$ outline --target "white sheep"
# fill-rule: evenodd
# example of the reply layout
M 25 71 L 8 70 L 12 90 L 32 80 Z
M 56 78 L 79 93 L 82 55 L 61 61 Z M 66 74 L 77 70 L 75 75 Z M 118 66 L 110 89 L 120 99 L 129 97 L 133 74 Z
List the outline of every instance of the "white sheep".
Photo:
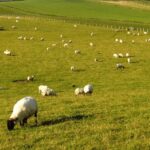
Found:
M 93 36 L 95 34 L 92 32 L 91 31 L 90 36 Z
M 117 63 L 116 66 L 117 69 L 124 69 L 125 68 L 123 64 L 119 63 Z
M 36 31 L 39 29 L 36 27 L 33 29 Z
M 76 54 L 80 54 L 80 50 L 75 50 L 74 53 Z
M 77 28 L 77 24 L 72 25 L 75 27 L 73 28 Z
M 44 38 L 42 37 L 41 36 L 40 41 L 44 41 Z
M 30 37 L 30 40 L 33 40 L 34 38 L 35 37 Z
M 58 44 L 54 43 L 50 46 L 54 47 Z
M 64 43 L 63 47 L 68 47 L 69 46 L 68 43 Z
M 95 60 L 93 61 L 98 62 L 98 59 L 96 58 L 93 59 Z
M 128 53 L 125 54 L 126 57 L 130 57 L 130 54 Z
M 4 52 L 5 55 L 9 55 L 10 56 L 11 55 L 11 51 L 6 49 Z
M 18 39 L 19 40 L 23 40 L 23 36 L 19 36 Z
M 115 42 L 118 42 L 120 40 L 117 38 L 116 37 Z
M 92 94 L 93 92 L 93 86 L 90 84 L 88 84 L 84 86 L 83 91 L 84 89 L 84 94 Z
M 121 58 L 123 58 L 125 56 L 121 53 L 120 53 L 117 55 Z
M 130 63 L 131 63 L 131 58 L 127 58 L 127 62 Z
M 16 29 L 16 26 L 12 25 L 14 26 L 11 26 L 12 29 Z
M 60 34 L 60 38 L 63 38 L 63 36 L 64 35 Z
M 52 89 L 51 89 L 46 85 L 41 85 L 37 88 L 39 89 L 39 93 L 43 96 L 45 96 L 56 95 L 55 91 Z
M 121 43 L 122 45 L 123 41 L 122 38 L 121 40 L 120 38 L 119 43 Z
M 70 67 L 71 71 L 75 71 L 75 67 L 73 66 Z
M 118 58 L 119 57 L 118 54 L 114 53 L 113 56 L 114 58 Z
M 92 48 L 94 45 L 91 41 L 89 44 Z
M 37 125 L 37 116 L 38 108 L 37 103 L 35 99 L 31 97 L 25 97 L 23 98 L 18 101 L 17 102 L 14 106 L 13 109 L 13 111 L 9 119 L 8 121 L 7 119 L 7 126 L 8 130 L 12 130 L 18 121 L 19 122 L 21 127 L 22 125 L 23 127 L 24 123 L 27 123 L 27 119 L 32 116 L 34 115 L 36 117 L 35 121 Z
M 79 95 L 84 94 L 84 89 L 82 88 L 76 88 L 74 92 L 76 94 L 74 95 Z
M 34 75 L 30 76 L 27 76 L 27 81 L 33 81 L 34 79 Z

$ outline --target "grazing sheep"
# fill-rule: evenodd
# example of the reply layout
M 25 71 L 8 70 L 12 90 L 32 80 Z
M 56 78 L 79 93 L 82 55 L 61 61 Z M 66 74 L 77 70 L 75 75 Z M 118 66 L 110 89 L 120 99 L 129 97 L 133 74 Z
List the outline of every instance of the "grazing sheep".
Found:
M 24 126 L 24 123 L 27 123 L 27 119 L 32 116 L 34 115 L 36 118 L 35 122 L 36 122 L 37 125 L 37 114 L 38 110 L 37 103 L 35 99 L 31 97 L 25 97 L 23 98 L 18 101 L 17 102 L 14 106 L 13 109 L 13 111 L 9 119 L 8 121 L 7 119 L 7 126 L 8 130 L 12 130 L 18 121 L 20 124 L 20 126 Z
M 89 44 L 92 48 L 94 45 L 91 41 Z
M 124 69 L 125 68 L 123 64 L 119 63 L 117 65 L 116 63 L 116 68 L 119 69 Z
M 93 36 L 95 34 L 92 32 L 91 31 L 90 36 Z
M 120 38 L 119 43 L 121 43 L 122 45 L 123 41 L 122 38 L 121 40 Z
M 11 51 L 6 49 L 4 52 L 4 54 L 10 56 L 11 55 Z
M 77 28 L 77 24 L 72 25 L 75 27 L 73 28 Z
M 144 30 L 143 34 L 146 35 L 149 33 L 145 31 Z
M 35 38 L 31 37 L 30 36 L 30 40 L 33 40 Z
M 127 52 L 125 56 L 127 57 L 130 57 L 130 54 L 128 53 Z
M 18 39 L 19 40 L 23 40 L 23 36 L 19 36 Z
M 98 59 L 96 58 L 93 59 L 95 60 L 93 61 L 98 62 Z
M 125 56 L 121 53 L 120 53 L 117 55 L 121 58 L 123 58 Z
M 11 26 L 12 29 L 16 29 L 16 26 L 12 25 L 14 26 Z
M 34 79 L 34 75 L 30 76 L 27 76 L 27 81 L 33 81 Z
M 88 84 L 84 86 L 83 91 L 84 89 L 84 94 L 92 94 L 93 92 L 93 86 L 90 84 Z
M 117 38 L 116 37 L 115 42 L 118 42 L 120 40 Z
M 72 40 L 69 40 L 68 43 L 72 43 Z
M 42 37 L 41 36 L 40 41 L 44 41 L 44 38 Z
M 54 90 L 49 88 L 49 87 L 45 85 L 41 85 L 37 88 L 39 89 L 39 93 L 43 96 L 48 96 L 53 95 L 51 96 L 56 95 L 55 91 Z
M 74 95 L 79 95 L 84 94 L 84 92 L 83 88 L 76 88 L 74 92 L 76 94 Z
M 80 50 L 75 50 L 74 53 L 76 54 L 80 54 Z
M 114 58 L 118 58 L 119 57 L 118 54 L 114 53 L 113 56 Z
M 131 58 L 127 58 L 127 62 L 130 63 L 131 63 Z
M 68 43 L 64 43 L 63 47 L 68 47 L 69 46 Z
M 73 66 L 70 67 L 71 71 L 75 71 L 75 67 Z
M 54 43 L 53 42 L 52 47 L 54 47 L 58 44 Z

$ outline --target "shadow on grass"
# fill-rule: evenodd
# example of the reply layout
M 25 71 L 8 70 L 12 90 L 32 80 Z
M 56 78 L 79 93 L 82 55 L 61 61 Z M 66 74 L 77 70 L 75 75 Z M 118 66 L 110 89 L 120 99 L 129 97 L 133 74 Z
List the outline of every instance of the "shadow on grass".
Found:
M 46 126 L 53 125 L 66 122 L 69 121 L 78 121 L 86 119 L 92 117 L 92 115 L 76 115 L 74 116 L 64 116 L 60 118 L 49 120 L 41 122 L 42 123 L 38 126 Z

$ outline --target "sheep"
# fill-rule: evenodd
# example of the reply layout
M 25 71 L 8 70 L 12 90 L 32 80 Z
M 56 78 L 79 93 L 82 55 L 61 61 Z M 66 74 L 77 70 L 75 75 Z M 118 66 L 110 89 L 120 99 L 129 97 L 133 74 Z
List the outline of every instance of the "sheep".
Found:
M 90 36 L 93 36 L 95 34 L 92 32 L 91 31 Z
M 37 126 L 37 116 L 38 108 L 37 103 L 35 99 L 31 97 L 25 97 L 23 98 L 18 101 L 17 102 L 14 106 L 13 109 L 13 111 L 10 117 L 7 121 L 7 126 L 8 130 L 10 130 L 14 129 L 14 127 L 17 123 L 18 121 L 20 124 L 20 126 L 24 126 L 25 123 L 27 123 L 27 119 L 32 116 L 34 115 L 36 119 L 35 120 Z
M 130 54 L 128 53 L 125 54 L 126 57 L 130 57 Z
M 123 58 L 125 56 L 121 53 L 120 53 L 117 55 L 121 58 Z
M 16 20 L 16 23 L 20 22 L 18 21 L 20 20 Z
M 42 37 L 41 36 L 40 41 L 44 41 L 44 38 Z
M 114 53 L 113 56 L 114 58 L 118 58 L 119 57 L 118 54 Z
M 145 31 L 144 30 L 143 34 L 146 35 L 149 33 Z
M 71 71 L 75 71 L 75 67 L 73 66 L 70 67 Z
M 68 43 L 72 43 L 72 40 L 69 40 Z
M 133 41 L 132 39 L 132 43 L 135 43 L 134 39 Z
M 34 79 L 34 75 L 30 76 L 27 76 L 27 81 L 33 81 Z
M 11 51 L 6 49 L 4 52 L 5 55 L 9 55 L 10 56 L 11 55 Z
M 89 44 L 92 48 L 94 45 L 91 41 Z
M 18 39 L 19 40 L 23 40 L 23 36 L 19 36 Z
M 35 38 L 31 37 L 30 36 L 30 40 L 33 40 Z
M 68 47 L 69 46 L 68 43 L 64 43 L 63 47 Z
M 74 53 L 76 54 L 80 54 L 80 50 L 75 50 Z
M 16 29 L 16 26 L 12 25 L 14 26 L 11 26 L 12 29 Z
M 75 27 L 73 28 L 77 28 L 77 24 L 72 25 Z
M 50 48 L 51 47 L 47 47 L 46 50 L 48 51 Z
M 83 91 L 84 89 L 84 94 L 92 94 L 93 92 L 93 86 L 90 84 L 88 84 L 84 86 Z
M 117 38 L 116 37 L 115 42 L 118 42 L 120 40 Z
M 84 92 L 83 88 L 76 88 L 74 92 L 76 94 L 74 95 L 79 95 L 84 94 Z
M 119 69 L 124 69 L 125 68 L 123 64 L 119 63 L 117 65 L 116 63 L 116 68 Z
M 130 63 L 131 63 L 131 59 L 129 58 L 127 58 L 127 62 Z
M 54 43 L 53 42 L 52 47 L 54 47 L 58 44 Z
M 41 85 L 37 88 L 39 89 L 39 93 L 43 96 L 56 95 L 55 91 L 52 89 L 51 89 L 46 85 Z
M 122 45 L 123 41 L 122 38 L 121 40 L 120 38 L 119 43 L 121 43 Z
M 93 61 L 98 62 L 98 59 L 96 58 L 93 59 L 95 60 Z

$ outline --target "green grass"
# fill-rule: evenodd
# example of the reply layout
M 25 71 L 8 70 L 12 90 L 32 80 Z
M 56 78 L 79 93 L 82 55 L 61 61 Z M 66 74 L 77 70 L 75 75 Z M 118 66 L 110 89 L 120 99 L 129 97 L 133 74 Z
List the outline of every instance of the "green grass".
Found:
M 20 12 L 27 14 L 43 15 L 50 16 L 60 16 L 72 18 L 88 19 L 92 19 L 92 18 L 100 20 L 104 20 L 115 21 L 113 20 L 120 21 L 139 22 L 146 23 L 150 23 L 149 15 L 149 11 L 138 9 L 129 8 L 123 7 L 107 4 L 99 3 L 95 2 L 91 2 L 87 0 L 24 0 L 26 1 L 2 2 L 0 4 L 0 13 L 2 14 L 6 14 L 6 10 L 9 15 L 13 13 Z
M 119 32 L 101 27 L 84 25 L 79 25 L 75 29 L 72 23 L 65 22 L 60 20 L 55 20 L 43 18 L 27 17 L 22 17 L 19 23 L 15 23 L 15 18 L 8 19 L 7 18 L 0 18 L 0 25 L 4 27 L 5 31 L 0 31 L 0 69 L 0 86 L 5 87 L 7 90 L 0 90 L 0 134 L 0 149 L 40 149 L 92 149 L 112 149 L 116 150 L 137 149 L 149 149 L 150 145 L 150 131 L 149 126 L 150 116 L 149 103 L 150 91 L 149 81 L 150 71 L 150 66 L 149 43 L 145 43 L 145 39 L 150 35 L 143 35 L 142 31 L 139 36 L 127 35 L 125 31 Z M 6 121 L 10 116 L 13 106 L 17 100 L 28 95 L 32 96 L 37 99 L 39 110 L 38 117 L 39 123 L 38 127 L 34 127 L 34 120 L 30 119 L 28 125 L 22 129 L 18 124 L 12 132 L 8 131 L 6 125 Z M 88 83 L 92 83 L 94 87 L 94 92 L 92 96 L 74 96 L 74 91 L 73 84 L 80 87 Z M 58 97 L 42 97 L 38 92 L 38 85 L 45 84 L 56 90 Z M 134 56 L 130 59 L 135 63 L 127 64 L 126 58 L 122 58 L 116 59 L 112 58 L 112 54 L 119 52 L 125 53 L 128 52 Z M 13 80 L 24 79 L 33 73 L 36 79 L 34 82 L 24 83 L 14 83 Z M 68 48 L 64 48 L 59 35 L 63 34 L 63 39 L 67 41 L 71 39 L 73 41 Z M 29 37 L 33 36 L 34 40 L 20 41 L 16 38 L 21 35 Z M 115 64 L 119 62 L 123 62 L 126 68 L 122 71 L 115 68 Z M 12 50 L 15 56 L 4 56 L 3 51 L 8 48 Z M 114 42 L 115 38 L 123 38 L 124 44 L 118 44 Z M 70 66 L 74 65 L 81 71 L 75 72 L 70 72 Z M 74 55 L 74 49 L 81 49 L 81 55 Z M 91 40 L 96 45 L 92 48 L 88 46 Z M 57 43 L 57 46 L 53 48 L 51 46 L 52 43 Z M 16 29 L 11 29 L 11 25 L 16 25 Z M 38 26 L 38 31 L 34 31 L 34 26 Z M 44 37 L 45 41 L 39 41 L 40 37 Z M 93 62 L 95 57 L 101 62 Z M 90 33 L 95 32 L 95 36 L 91 37 Z M 130 43 L 133 38 L 135 40 L 135 44 Z M 51 47 L 49 51 L 45 50 L 49 46 Z

